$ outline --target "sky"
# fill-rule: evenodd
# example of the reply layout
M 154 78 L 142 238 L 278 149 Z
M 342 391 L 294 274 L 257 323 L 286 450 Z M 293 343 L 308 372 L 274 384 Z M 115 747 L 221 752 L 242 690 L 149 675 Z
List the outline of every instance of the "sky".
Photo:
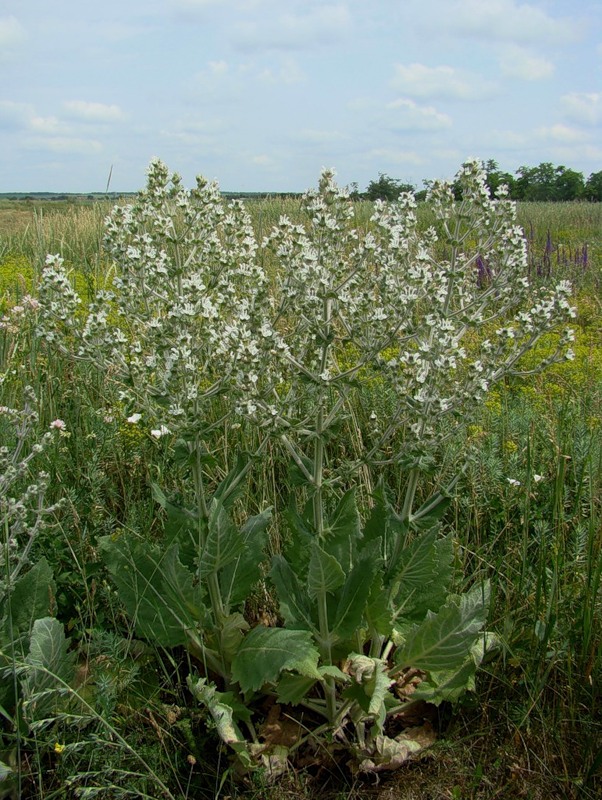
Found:
M 602 2 L 596 0 L 190 0 L 0 0 L 0 192 L 23 191 L 90 192 L 138 190 L 144 186 L 147 163 L 157 155 L 191 187 L 197 174 L 217 181 L 223 191 L 303 191 L 317 184 L 322 167 L 334 167 L 340 185 L 358 184 L 361 190 L 381 173 L 421 188 L 424 179 L 452 177 L 467 158 L 495 159 L 508 172 L 549 161 L 588 174 L 602 170 Z

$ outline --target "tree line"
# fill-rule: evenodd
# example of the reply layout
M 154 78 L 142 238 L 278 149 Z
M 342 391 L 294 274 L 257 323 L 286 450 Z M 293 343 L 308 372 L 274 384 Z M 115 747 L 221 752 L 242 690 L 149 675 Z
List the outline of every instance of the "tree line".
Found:
M 509 197 L 514 200 L 533 201 L 570 201 L 581 200 L 602 202 L 602 170 L 591 174 L 586 181 L 582 173 L 563 166 L 556 166 L 549 162 L 542 162 L 537 167 L 520 166 L 514 174 L 502 171 L 495 160 L 489 159 L 484 164 L 486 180 L 491 192 L 495 193 L 501 184 L 508 185 Z M 413 185 L 391 177 L 383 173 L 379 173 L 379 177 L 369 183 L 364 192 L 360 192 L 357 184 L 350 184 L 351 196 L 357 199 L 378 200 L 396 200 L 403 191 L 416 191 Z M 427 189 L 415 192 L 417 199 L 424 199 Z M 459 197 L 460 190 L 457 185 L 455 190 Z

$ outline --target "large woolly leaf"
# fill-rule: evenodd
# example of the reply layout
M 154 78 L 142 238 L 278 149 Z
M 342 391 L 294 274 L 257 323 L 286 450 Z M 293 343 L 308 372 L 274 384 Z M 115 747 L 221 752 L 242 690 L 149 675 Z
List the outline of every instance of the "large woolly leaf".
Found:
M 428 533 L 419 536 L 401 551 L 397 565 L 392 565 L 393 581 L 401 586 L 403 592 L 408 595 L 418 587 L 422 587 L 432 582 L 435 576 L 438 565 L 438 560 L 435 545 L 437 538 L 437 532 L 433 530 Z
M 359 700 L 360 705 L 366 713 L 373 717 L 382 724 L 386 716 L 385 707 L 385 701 L 389 688 L 394 681 L 389 678 L 387 670 L 387 664 L 383 660 L 356 653 L 352 653 L 349 657 L 347 669 L 354 682 L 348 691 L 347 689 L 344 695 Z M 361 693 L 357 692 L 357 687 L 361 687 Z
M 240 612 L 235 612 L 222 619 L 220 627 L 215 629 L 207 639 L 209 645 L 219 651 L 221 656 L 228 662 L 231 662 L 235 654 L 238 650 L 243 639 L 245 632 L 249 630 L 249 625 Z
M 333 514 L 327 519 L 321 544 L 324 549 L 335 558 L 346 575 L 350 572 L 354 559 L 358 540 L 361 538 L 360 519 L 355 497 L 355 490 L 351 489 L 343 496 Z
M 305 698 L 316 682 L 316 678 L 308 677 L 303 675 L 292 673 L 284 673 L 278 682 L 277 689 L 277 697 L 278 703 L 289 705 L 297 705 Z
M 316 682 L 316 678 L 298 674 L 285 672 L 281 676 L 277 685 L 277 698 L 279 703 L 295 705 L 299 703 L 305 698 Z M 327 665 L 317 668 L 323 680 L 328 677 L 333 678 L 340 683 L 344 684 L 348 684 L 351 680 L 348 674 L 341 671 L 338 667 L 331 665 Z
M 208 684 L 205 677 L 195 680 L 189 675 L 187 682 L 190 690 L 195 699 L 207 708 L 212 717 L 219 735 L 224 742 L 231 745 L 235 743 L 245 743 L 237 724 L 238 719 L 250 720 L 250 711 L 233 697 L 232 693 L 219 693 L 214 684 Z
M 408 531 L 408 525 L 395 512 L 388 500 L 384 488 L 380 485 L 373 495 L 374 505 L 363 529 L 363 538 L 365 543 L 369 543 L 378 539 L 382 542 L 382 555 L 386 564 L 390 563 L 396 549 L 397 541 L 403 541 Z
M 251 458 L 249 454 L 244 452 L 238 454 L 236 463 L 226 476 L 220 483 L 214 494 L 214 500 L 220 503 L 226 510 L 230 509 L 236 499 L 243 492 L 249 463 Z
M 272 562 L 272 568 L 270 572 L 271 579 L 276 589 L 280 610 L 288 628 L 316 630 L 312 615 L 311 607 L 307 593 L 303 590 L 294 572 L 284 558 L 279 555 L 274 555 Z
M 364 552 L 362 557 L 356 564 L 348 576 L 342 588 L 331 628 L 334 634 L 341 640 L 349 638 L 361 625 L 364 619 L 364 614 L 369 598 L 371 590 L 380 561 L 372 552 Z M 375 541 L 375 547 L 370 549 L 375 553 L 379 543 Z
M 311 545 L 315 538 L 314 532 L 309 520 L 307 510 L 300 514 L 292 500 L 289 506 L 285 513 L 285 517 L 287 521 L 291 536 L 291 541 L 287 545 L 286 551 L 287 559 L 293 569 L 300 580 L 303 580 L 307 572 L 311 549 Z
M 266 534 L 266 529 L 271 518 L 271 509 L 267 509 L 262 514 L 251 517 L 240 530 L 240 535 L 243 547 L 241 552 L 221 570 L 219 577 L 223 603 L 228 610 L 243 604 L 247 599 L 252 589 L 261 577 L 261 565 L 265 558 Z
M 47 617 L 52 610 L 54 604 L 55 588 L 52 571 L 46 559 L 42 558 L 14 583 L 10 592 L 0 605 L 0 645 L 10 643 L 10 652 L 20 650 L 19 654 L 24 656 L 27 647 L 28 635 L 32 628 L 36 619 Z
M 459 668 L 440 672 L 430 672 L 424 681 L 417 685 L 412 695 L 413 700 L 423 699 L 438 706 L 443 701 L 456 702 L 466 691 L 475 690 L 475 674 L 487 651 L 493 649 L 497 643 L 495 637 L 490 634 L 482 633 L 472 647 L 468 656 Z
M 447 672 L 460 669 L 469 655 L 486 620 L 488 607 L 489 591 L 488 585 L 476 585 L 471 591 L 459 597 L 451 595 L 445 604 L 435 613 L 429 612 L 423 622 L 410 629 L 405 641 L 398 649 L 395 656 L 396 663 L 402 666 L 412 666 L 428 672 Z
M 453 542 L 450 535 L 440 538 L 434 531 L 418 536 L 401 554 L 396 579 L 390 587 L 392 609 L 398 618 L 411 622 L 421 621 L 427 612 L 439 610 L 447 598 L 449 586 L 452 578 Z
M 25 661 L 29 668 L 24 671 L 21 683 L 23 692 L 25 714 L 29 721 L 43 719 L 56 709 L 58 697 L 55 690 L 62 690 L 72 682 L 75 672 L 75 654 L 68 652 L 68 641 L 65 637 L 63 627 L 54 617 L 44 617 L 34 622 L 30 638 L 30 649 Z
M 370 630 L 384 636 L 388 636 L 392 633 L 393 627 L 393 623 L 392 614 L 389 603 L 389 593 L 385 589 L 381 578 L 377 576 L 372 585 L 365 611 L 365 618 Z
M 308 592 L 311 598 L 316 598 L 323 594 L 330 593 L 342 586 L 345 580 L 345 575 L 337 559 L 333 556 L 323 550 L 316 541 L 312 542 L 311 555 L 308 572 Z
M 102 553 L 121 600 L 135 624 L 138 635 L 164 646 L 176 646 L 187 642 L 187 632 L 197 627 L 204 618 L 205 610 L 201 600 L 200 588 L 194 585 L 193 574 L 178 561 L 178 544 L 173 544 L 165 550 L 151 544 L 126 535 L 115 539 L 111 536 L 101 537 L 100 544 Z
M 232 679 L 238 682 L 243 692 L 257 691 L 266 683 L 276 683 L 282 670 L 289 670 L 320 680 L 321 676 L 317 669 L 319 654 L 315 647 L 312 635 L 309 631 L 293 630 L 257 626 L 244 639 L 232 663 Z
M 221 501 L 214 499 L 211 504 L 208 525 L 208 531 L 206 543 L 201 555 L 199 568 L 201 576 L 206 576 L 216 572 L 236 560 L 244 549 L 244 537 L 231 520 Z
M 413 528 L 425 531 L 433 528 L 446 512 L 450 505 L 453 496 L 444 490 L 437 492 L 433 495 L 411 516 L 410 523 Z
M 201 548 L 201 543 L 206 533 L 204 528 L 200 527 L 197 513 L 168 499 L 164 492 L 158 484 L 152 484 L 153 497 L 165 511 L 165 519 L 163 540 L 166 547 L 174 543 L 179 543 L 179 554 L 182 564 L 191 569 L 196 569 Z

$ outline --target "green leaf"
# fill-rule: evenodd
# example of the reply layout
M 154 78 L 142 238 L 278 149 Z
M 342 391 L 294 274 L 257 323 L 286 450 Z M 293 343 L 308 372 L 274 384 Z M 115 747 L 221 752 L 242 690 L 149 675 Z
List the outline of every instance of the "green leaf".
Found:
M 435 579 L 438 562 L 435 544 L 437 540 L 437 531 L 433 530 L 428 533 L 419 536 L 401 551 L 397 565 L 392 565 L 393 582 L 399 585 L 403 594 L 409 595 L 414 589 L 419 588 L 431 583 Z
M 20 655 L 25 655 L 24 650 L 27 646 L 28 636 L 33 627 L 36 619 L 49 616 L 53 609 L 56 589 L 52 571 L 46 559 L 42 558 L 15 582 L 9 595 L 0 606 L 0 611 L 2 618 L 0 625 L 1 638 L 11 643 L 10 650 L 20 650 Z
M 227 510 L 231 508 L 235 501 L 243 493 L 249 463 L 251 458 L 248 453 L 239 453 L 236 463 L 219 485 L 213 496 L 213 500 L 218 502 Z
M 134 622 L 139 636 L 166 647 L 184 644 L 188 641 L 188 631 L 195 629 L 204 619 L 206 614 L 201 598 L 201 589 L 194 585 L 193 574 L 179 562 L 177 543 L 164 550 L 149 543 L 125 535 L 115 539 L 111 535 L 100 538 L 101 552 L 127 612 Z
M 355 496 L 355 489 L 348 490 L 339 503 L 333 515 L 327 520 L 321 544 L 325 551 L 336 558 L 345 575 L 349 574 L 355 558 L 357 543 L 361 537 L 360 519 Z
M 380 560 L 368 552 L 359 560 L 348 576 L 342 589 L 331 629 L 334 634 L 343 640 L 349 638 L 361 625 L 364 619 L 364 612 L 369 599 L 370 593 L 377 569 L 380 564 Z
M 166 547 L 174 543 L 178 543 L 180 560 L 188 568 L 195 569 L 198 562 L 199 554 L 201 550 L 201 532 L 199 528 L 198 516 L 192 510 L 168 500 L 162 489 L 154 482 L 151 486 L 154 500 L 165 510 L 166 516 L 163 541 Z
M 389 563 L 393 555 L 398 540 L 406 536 L 408 529 L 407 523 L 401 520 L 388 501 L 384 487 L 379 486 L 373 495 L 374 505 L 364 527 L 363 535 L 364 543 L 370 543 L 380 538 L 382 545 L 382 553 L 385 563 Z
M 371 630 L 375 631 L 379 634 L 385 636 L 389 636 L 393 630 L 392 615 L 389 605 L 389 594 L 383 585 L 382 579 L 377 577 L 371 588 L 365 611 L 365 615 L 366 621 Z
M 13 769 L 2 761 L 0 761 L 0 782 L 5 781 L 10 777 L 16 775 Z M 6 787 L 8 789 L 8 783 Z
M 253 588 L 261 578 L 261 565 L 265 558 L 265 549 L 267 541 L 266 530 L 271 518 L 271 509 L 266 509 L 262 514 L 251 517 L 245 524 L 240 532 L 242 543 L 242 550 L 236 558 L 221 570 L 219 578 L 224 606 L 229 609 L 242 605 L 247 599 Z
M 308 479 L 295 460 L 291 458 L 289 462 L 288 471 L 288 485 L 291 487 L 308 486 Z M 301 453 L 297 454 L 306 471 L 310 476 L 313 471 L 313 461 Z
M 315 534 L 310 523 L 305 514 L 300 514 L 292 501 L 285 513 L 285 517 L 291 534 L 291 540 L 286 549 L 287 558 L 299 579 L 303 580 L 307 573 L 308 566 L 311 550 L 311 545 L 315 538 Z
M 451 595 L 437 613 L 429 612 L 423 622 L 413 627 L 408 634 L 403 645 L 398 648 L 395 657 L 396 663 L 401 666 L 410 666 L 429 672 L 448 672 L 461 668 L 476 640 L 487 618 L 489 594 L 489 585 L 477 585 L 469 592 L 459 597 Z
M 448 595 L 448 588 L 452 577 L 453 543 L 451 535 L 442 538 L 438 537 L 435 530 L 417 537 L 401 552 L 396 580 L 389 587 L 392 609 L 397 617 L 409 622 L 421 621 L 428 611 L 436 611 L 442 606 Z
M 278 702 L 283 704 L 298 705 L 306 696 L 316 683 L 316 679 L 302 675 L 290 673 L 284 673 L 279 680 L 277 687 L 277 698 Z
M 429 530 L 434 527 L 443 516 L 451 504 L 452 499 L 452 495 L 444 491 L 439 491 L 432 495 L 416 512 L 411 515 L 410 524 L 415 529 L 424 531 Z
M 302 588 L 295 574 L 285 559 L 279 555 L 274 555 L 272 562 L 272 568 L 270 572 L 271 579 L 276 589 L 279 602 L 280 611 L 285 621 L 287 627 L 307 629 L 316 631 L 307 594 Z
M 220 651 L 221 655 L 230 663 L 238 650 L 244 637 L 244 633 L 249 630 L 249 625 L 240 612 L 235 612 L 222 620 L 219 631 Z
M 214 684 L 207 684 L 206 678 L 200 678 L 195 682 L 190 675 L 187 680 L 188 686 L 195 699 L 207 708 L 210 713 L 220 737 L 226 744 L 233 745 L 237 743 L 243 744 L 245 741 L 235 721 L 235 717 L 242 718 L 248 721 L 250 717 L 248 709 L 235 699 L 232 693 L 219 693 Z
M 195 465 L 199 462 L 203 465 L 214 467 L 217 465 L 217 461 L 213 455 L 203 448 L 198 446 L 194 437 L 189 439 L 183 438 L 177 439 L 174 446 L 173 453 L 174 464 L 184 467 L 191 467 Z M 200 452 L 197 453 L 197 447 Z
M 421 699 L 437 705 L 444 701 L 455 702 L 467 691 L 473 691 L 475 687 L 475 674 L 486 653 L 497 646 L 497 640 L 491 634 L 483 633 L 471 648 L 469 656 L 458 669 L 438 672 L 430 672 L 425 680 L 417 685 L 412 695 L 412 701 Z
M 389 695 L 389 687 L 395 682 L 388 676 L 387 665 L 383 660 L 352 652 L 349 657 L 348 668 L 351 678 L 355 680 L 355 684 L 345 691 L 343 695 L 351 699 L 355 700 L 366 714 L 374 719 L 375 726 L 374 735 L 381 732 L 387 715 L 386 699 Z
M 62 690 L 73 681 L 75 673 L 75 653 L 68 653 L 69 642 L 65 638 L 63 626 L 55 618 L 45 617 L 35 621 L 31 632 L 29 653 L 25 660 L 30 668 L 26 670 L 21 682 L 23 694 L 25 714 L 29 722 L 44 719 L 56 709 L 59 698 L 52 690 Z
M 220 570 L 237 559 L 244 549 L 244 537 L 231 520 L 222 503 L 218 500 L 214 499 L 211 504 L 209 515 L 207 540 L 201 555 L 199 567 L 200 576 L 205 577 Z
M 276 683 L 280 674 L 283 670 L 295 671 L 305 676 L 320 679 L 321 676 L 317 669 L 319 654 L 315 647 L 311 631 L 289 630 L 282 628 L 272 628 L 257 626 L 245 638 L 232 663 L 232 679 L 240 684 L 242 692 L 257 691 L 266 683 Z
M 312 546 L 308 574 L 308 592 L 310 597 L 314 599 L 325 593 L 332 593 L 344 583 L 345 579 L 345 575 L 337 559 L 323 550 L 316 541 L 312 541 Z

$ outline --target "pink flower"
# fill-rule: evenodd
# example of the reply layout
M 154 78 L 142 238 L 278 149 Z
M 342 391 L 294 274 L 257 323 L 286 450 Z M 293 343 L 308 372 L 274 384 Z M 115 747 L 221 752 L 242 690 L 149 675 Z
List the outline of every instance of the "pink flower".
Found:
M 55 419 L 50 425 L 51 430 L 52 429 L 56 429 L 62 431 L 66 430 L 66 424 L 63 420 L 59 419 Z

